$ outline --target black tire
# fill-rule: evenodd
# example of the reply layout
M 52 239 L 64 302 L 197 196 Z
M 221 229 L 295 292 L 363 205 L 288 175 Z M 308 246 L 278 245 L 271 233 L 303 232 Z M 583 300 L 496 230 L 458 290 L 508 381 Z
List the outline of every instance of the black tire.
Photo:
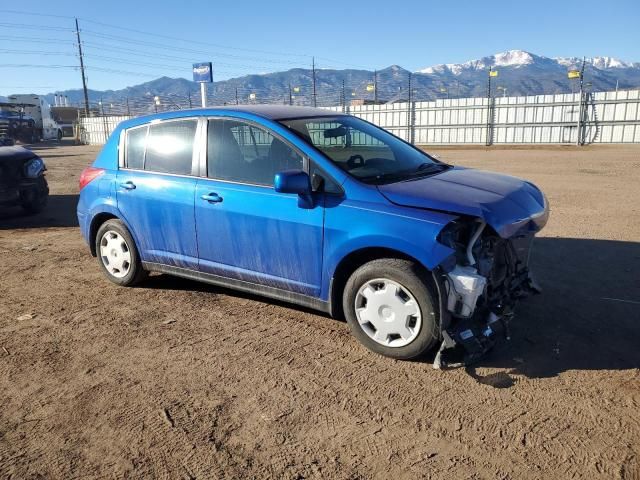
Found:
M 121 286 L 132 286 L 141 282 L 147 278 L 148 274 L 143 268 L 137 248 L 133 239 L 130 233 L 122 221 L 117 219 L 110 219 L 103 223 L 99 228 L 96 235 L 95 244 L 98 262 L 105 276 L 112 282 Z M 114 276 L 105 265 L 105 261 L 101 255 L 101 243 L 108 232 L 115 232 L 122 237 L 130 254 L 130 260 L 127 273 L 121 277 Z
M 48 185 L 45 177 L 39 177 L 36 185 L 33 189 L 21 192 L 21 206 L 28 214 L 35 214 L 41 212 L 46 206 L 48 201 L 49 191 Z
M 388 357 L 406 360 L 420 357 L 433 348 L 440 336 L 439 329 L 437 293 L 428 280 L 429 272 L 419 265 L 408 260 L 388 258 L 375 260 L 361 266 L 351 275 L 346 284 L 343 294 L 343 308 L 346 319 L 352 333 L 364 346 L 377 353 Z M 356 313 L 356 297 L 360 288 L 370 281 L 377 279 L 387 279 L 400 285 L 414 297 L 420 308 L 421 324 L 416 337 L 407 345 L 395 347 L 387 346 L 377 342 L 368 335 L 358 321 Z

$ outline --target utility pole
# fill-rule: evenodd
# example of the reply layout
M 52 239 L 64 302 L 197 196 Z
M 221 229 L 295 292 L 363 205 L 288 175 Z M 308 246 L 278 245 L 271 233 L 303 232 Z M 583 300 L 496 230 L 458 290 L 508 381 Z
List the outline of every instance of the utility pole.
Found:
M 293 105 L 292 89 L 291 84 L 289 81 L 289 104 L 290 106 Z
M 188 101 L 190 110 L 192 107 L 192 103 L 191 92 L 192 91 L 188 90 Z
M 377 79 L 377 70 L 374 70 L 374 104 L 377 104 L 378 102 L 378 98 Z
M 89 104 L 87 86 L 82 50 L 78 22 L 76 17 L 75 21 L 77 40 L 78 47 L 79 53 L 80 67 L 81 71 L 83 88 L 85 107 L 85 114 L 88 118 L 89 114 Z
M 236 85 L 235 90 L 235 97 L 236 105 L 238 105 L 239 104 L 238 89 Z
M 130 116 L 131 116 L 130 106 L 129 102 L 129 98 L 127 95 L 126 99 L 127 111 L 127 115 Z
M 583 108 L 583 79 L 586 59 L 583 55 L 583 59 L 580 73 L 579 96 L 578 121 L 577 119 L 577 138 L 576 145 L 582 145 L 582 130 Z
M 317 101 L 316 86 L 316 82 L 315 61 L 315 57 L 312 57 L 312 72 L 313 92 L 313 106 L 317 108 Z
M 342 112 L 345 113 L 346 111 L 346 99 L 345 86 L 345 82 L 343 78 L 342 83 L 341 100 L 342 108 Z

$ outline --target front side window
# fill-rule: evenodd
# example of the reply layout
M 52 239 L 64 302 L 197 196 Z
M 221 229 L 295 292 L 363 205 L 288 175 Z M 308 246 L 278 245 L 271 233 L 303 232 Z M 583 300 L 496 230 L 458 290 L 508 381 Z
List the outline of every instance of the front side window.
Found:
M 303 158 L 293 148 L 264 129 L 248 123 L 236 120 L 218 119 L 208 121 L 208 160 L 207 165 L 208 177 L 217 179 L 268 186 L 272 185 L 276 173 L 286 170 L 303 170 Z
M 155 172 L 188 175 L 192 174 L 192 162 L 197 121 L 193 119 L 188 120 L 168 121 L 150 125 L 147 139 L 144 169 Z
M 423 152 L 411 146 L 382 129 L 355 117 L 349 116 L 334 116 L 284 120 L 279 122 L 319 150 L 342 169 L 363 182 L 375 184 L 389 183 L 433 174 L 448 168 L 448 165 L 436 161 Z

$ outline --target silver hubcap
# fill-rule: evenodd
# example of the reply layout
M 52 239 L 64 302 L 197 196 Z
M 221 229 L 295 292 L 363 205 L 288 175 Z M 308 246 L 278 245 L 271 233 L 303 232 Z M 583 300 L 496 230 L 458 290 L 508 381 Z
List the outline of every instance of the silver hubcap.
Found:
M 107 231 L 102 237 L 100 243 L 100 255 L 103 263 L 108 272 L 114 277 L 121 278 L 127 275 L 131 267 L 131 252 L 125 240 L 120 234 L 114 231 Z
M 421 323 L 421 314 L 419 306 L 416 300 L 409 290 L 398 283 L 389 279 L 379 278 L 366 282 L 358 291 L 355 301 L 355 310 L 357 319 L 363 331 L 371 338 L 378 343 L 390 347 L 403 347 L 414 341 L 420 331 Z

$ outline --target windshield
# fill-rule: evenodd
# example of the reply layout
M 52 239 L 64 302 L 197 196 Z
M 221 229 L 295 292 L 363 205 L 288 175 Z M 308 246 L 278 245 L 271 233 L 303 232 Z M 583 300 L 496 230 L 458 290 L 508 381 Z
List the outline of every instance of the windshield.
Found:
M 334 117 L 319 117 L 288 120 L 281 120 L 280 123 L 286 126 L 323 153 L 339 167 L 363 182 L 375 184 L 390 183 L 433 174 L 450 167 L 437 161 L 382 129 L 353 116 L 336 116 Z

